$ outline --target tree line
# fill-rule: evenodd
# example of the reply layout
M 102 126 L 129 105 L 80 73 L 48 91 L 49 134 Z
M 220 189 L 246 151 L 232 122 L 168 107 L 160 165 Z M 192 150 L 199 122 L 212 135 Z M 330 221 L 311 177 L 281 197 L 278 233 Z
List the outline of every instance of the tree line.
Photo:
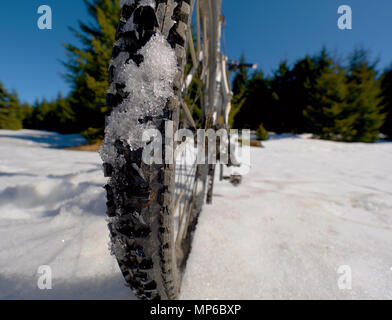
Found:
M 376 62 L 370 60 L 368 52 L 362 49 L 355 49 L 347 59 L 346 64 L 340 64 L 328 54 L 325 48 L 319 53 L 313 56 L 308 55 L 298 61 L 291 66 L 285 61 L 281 62 L 272 76 L 265 76 L 261 69 L 249 75 L 244 68 L 235 76 L 233 86 L 234 94 L 235 116 L 233 122 L 234 127 L 242 128 L 257 129 L 261 126 L 270 131 L 280 133 L 312 133 L 319 138 L 339 141 L 354 142 L 373 142 L 378 140 L 380 132 L 392 138 L 392 66 L 380 74 L 376 70 Z
M 230 117 L 230 125 L 238 129 L 247 128 L 263 132 L 270 131 L 281 133 L 312 133 L 319 138 L 339 141 L 356 142 L 373 142 L 379 139 L 380 132 L 392 139 L 392 66 L 381 73 L 377 72 L 376 64 L 363 49 L 355 49 L 342 65 L 324 49 L 316 55 L 303 57 L 291 65 L 285 61 L 279 64 L 273 74 L 267 76 L 260 69 L 250 75 L 243 67 L 234 76 L 232 88 L 234 95 Z M 55 131 L 63 133 L 81 133 L 91 141 L 103 138 L 105 118 L 108 111 L 106 96 L 109 62 L 120 10 L 119 0 L 84 0 L 91 18 L 90 22 L 79 22 L 79 29 L 70 29 L 80 41 L 79 46 L 71 44 L 64 44 L 68 60 L 64 62 L 67 72 L 65 77 L 71 86 L 71 93 L 66 98 L 60 95 L 52 101 L 43 100 L 37 101 L 31 106 L 20 103 L 16 92 L 8 92 L 0 83 L 0 129 L 16 129 L 25 128 Z

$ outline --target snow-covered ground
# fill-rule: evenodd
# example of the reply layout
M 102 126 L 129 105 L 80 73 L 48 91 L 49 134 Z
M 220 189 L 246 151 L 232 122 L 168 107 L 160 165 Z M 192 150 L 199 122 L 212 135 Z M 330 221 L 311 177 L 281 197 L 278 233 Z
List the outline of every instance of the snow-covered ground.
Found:
M 216 183 L 214 205 L 205 207 L 201 217 L 185 276 L 181 295 L 181 299 L 341 299 L 364 298 L 392 299 L 392 143 L 360 144 L 343 144 L 286 135 L 276 136 L 265 144 L 265 149 L 252 149 L 252 169 L 238 189 L 225 182 Z M 18 132 L 0 131 L 0 299 L 134 299 L 124 282 L 114 259 L 108 251 L 108 235 L 105 218 L 104 182 L 99 155 L 95 153 L 61 150 L 56 148 L 79 144 L 82 140 L 77 136 L 63 136 L 52 133 L 24 130 Z M 37 288 L 38 268 L 42 265 L 50 265 L 53 277 L 52 290 L 41 290 Z M 352 271 L 352 290 L 340 290 L 338 286 L 339 277 L 348 276 L 347 267 Z M 342 274 L 337 273 L 340 266 L 347 266 Z

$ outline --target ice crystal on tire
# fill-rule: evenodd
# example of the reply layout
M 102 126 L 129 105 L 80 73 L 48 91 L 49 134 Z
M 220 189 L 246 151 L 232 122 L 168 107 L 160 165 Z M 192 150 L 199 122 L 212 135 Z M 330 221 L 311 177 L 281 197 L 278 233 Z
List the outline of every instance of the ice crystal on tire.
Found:
M 117 84 L 124 86 L 123 91 L 127 93 L 127 96 L 120 105 L 113 110 L 108 120 L 105 132 L 105 140 L 100 152 L 102 158 L 104 162 L 119 167 L 123 165 L 124 161 L 123 157 L 118 155 L 115 146 L 115 142 L 119 140 L 130 146 L 133 151 L 144 146 L 142 139 L 142 134 L 144 130 L 150 128 L 148 124 L 143 123 L 143 119 L 147 117 L 155 117 L 160 116 L 169 98 L 173 96 L 173 81 L 177 71 L 177 65 L 175 53 L 166 40 L 161 34 L 156 33 L 149 41 L 138 53 L 144 58 L 142 63 L 138 66 L 133 60 L 129 59 L 129 54 L 124 52 L 119 54 L 116 58 L 111 61 L 111 65 L 116 69 L 109 94 Z

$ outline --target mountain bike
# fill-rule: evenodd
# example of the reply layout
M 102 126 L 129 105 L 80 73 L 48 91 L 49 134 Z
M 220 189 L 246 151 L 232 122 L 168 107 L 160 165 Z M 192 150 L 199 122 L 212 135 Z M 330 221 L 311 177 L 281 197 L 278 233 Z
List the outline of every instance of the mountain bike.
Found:
M 111 249 L 116 258 L 125 279 L 137 297 L 141 299 L 177 299 L 180 291 L 182 277 L 191 248 L 192 240 L 203 204 L 212 200 L 216 164 L 200 164 L 191 157 L 196 153 L 192 136 L 182 140 L 172 139 L 178 130 L 188 129 L 195 133 L 197 129 L 227 129 L 232 96 L 227 71 L 227 57 L 221 53 L 221 41 L 224 18 L 221 12 L 222 0 L 121 0 L 122 9 L 109 69 L 109 90 L 107 94 L 107 103 L 111 111 L 107 119 L 104 144 L 100 152 L 104 162 L 105 177 L 109 177 L 106 187 L 108 223 L 111 240 Z M 174 140 L 169 150 L 175 149 L 174 163 L 144 163 L 142 154 L 147 143 L 141 137 L 142 130 L 157 130 L 165 147 Z M 167 148 L 163 148 L 163 159 L 168 154 Z

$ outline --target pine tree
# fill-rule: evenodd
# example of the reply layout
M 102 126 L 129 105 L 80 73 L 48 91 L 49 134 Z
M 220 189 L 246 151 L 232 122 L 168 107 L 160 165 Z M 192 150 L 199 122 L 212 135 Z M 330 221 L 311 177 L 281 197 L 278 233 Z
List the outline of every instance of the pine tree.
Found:
M 260 125 L 261 122 L 267 123 L 270 119 L 268 114 L 271 103 L 270 92 L 267 81 L 264 77 L 262 70 L 257 70 L 252 75 L 246 84 L 242 98 L 242 106 L 238 114 L 235 119 L 235 128 L 244 128 L 256 130 Z
M 323 139 L 338 140 L 342 139 L 342 133 L 338 124 L 344 115 L 346 104 L 347 88 L 345 72 L 338 65 L 331 65 L 330 67 L 324 68 L 322 74 L 318 79 L 311 96 L 312 104 L 307 106 L 303 112 L 304 118 L 311 133 L 318 137 Z
M 34 104 L 32 108 L 30 108 L 30 113 L 23 122 L 23 126 L 26 128 L 40 130 L 54 131 L 66 134 L 67 133 L 76 133 L 74 124 L 75 120 L 75 116 L 70 106 L 68 99 L 64 98 L 61 93 L 59 93 L 57 99 L 52 101 L 47 101 L 45 98 L 41 101 L 37 100 Z
M 77 119 L 76 126 L 79 131 L 87 130 L 96 132 L 97 137 L 103 133 L 105 114 L 107 112 L 106 101 L 106 97 L 108 74 L 108 67 L 111 56 L 112 47 L 115 40 L 115 33 L 120 13 L 120 5 L 118 0 L 83 0 L 86 4 L 89 14 L 93 22 L 89 24 L 79 22 L 80 31 L 72 29 L 76 37 L 80 40 L 82 47 L 78 47 L 71 44 L 64 44 L 69 59 L 65 64 L 68 70 L 66 78 L 71 84 L 73 89 L 69 99 L 71 108 Z
M 347 104 L 342 119 L 337 122 L 343 137 L 343 141 L 356 142 L 373 142 L 377 141 L 379 137 L 380 129 L 384 122 L 385 116 L 382 112 L 383 108 L 382 103 L 380 86 L 376 78 L 377 74 L 375 70 L 375 63 L 369 63 L 367 52 L 361 49 L 354 51 L 350 58 L 350 62 L 347 77 L 347 88 L 348 92 L 346 100 Z
M 303 133 L 305 126 L 303 116 L 303 111 L 311 101 L 311 93 L 313 92 L 319 76 L 317 64 L 314 58 L 307 56 L 305 58 L 298 61 L 291 72 L 290 83 L 289 82 L 290 95 L 286 97 L 284 107 L 285 108 L 286 124 L 289 130 L 285 130 L 295 133 Z
M 270 112 L 275 117 L 271 128 L 268 123 L 262 120 L 268 129 L 279 133 L 286 132 L 300 133 L 309 131 L 310 129 L 304 117 L 304 111 L 309 105 L 313 105 L 313 94 L 318 81 L 322 74 L 331 64 L 331 60 L 328 55 L 327 51 L 323 48 L 319 54 L 314 56 L 306 56 L 296 62 L 291 69 L 285 61 L 281 63 L 271 82 L 273 104 L 272 105 L 274 110 Z
M 381 78 L 381 84 L 383 103 L 385 107 L 384 111 L 386 114 L 386 119 L 381 131 L 383 133 L 389 137 L 389 139 L 392 139 L 392 66 L 384 72 Z
M 7 91 L 4 87 L 2 83 L 0 83 L 0 129 L 18 130 L 22 128 L 22 122 L 27 110 L 26 111 L 27 106 L 21 106 L 17 95 L 15 92 L 11 93 Z
M 75 113 L 70 104 L 68 99 L 63 97 L 61 93 L 59 93 L 57 99 L 53 103 L 53 117 L 56 124 L 57 131 L 63 133 L 68 133 L 75 132 Z
M 320 77 L 310 96 L 311 102 L 304 111 L 304 116 L 312 133 L 321 138 L 335 140 L 350 142 L 373 142 L 378 139 L 379 131 L 384 119 L 382 112 L 379 83 L 376 78 L 375 64 L 371 64 L 368 60 L 366 52 L 362 50 L 355 50 L 350 58 L 349 67 L 345 70 L 335 64 L 330 64 L 329 68 L 324 67 Z
M 280 63 L 278 68 L 275 72 L 273 77 L 271 81 L 271 105 L 269 108 L 269 114 L 268 119 L 260 119 L 268 130 L 278 133 L 290 132 L 292 128 L 289 128 L 288 123 L 288 113 L 286 113 L 286 109 L 294 101 L 290 101 L 291 91 L 290 86 L 291 82 L 291 70 L 286 60 Z

